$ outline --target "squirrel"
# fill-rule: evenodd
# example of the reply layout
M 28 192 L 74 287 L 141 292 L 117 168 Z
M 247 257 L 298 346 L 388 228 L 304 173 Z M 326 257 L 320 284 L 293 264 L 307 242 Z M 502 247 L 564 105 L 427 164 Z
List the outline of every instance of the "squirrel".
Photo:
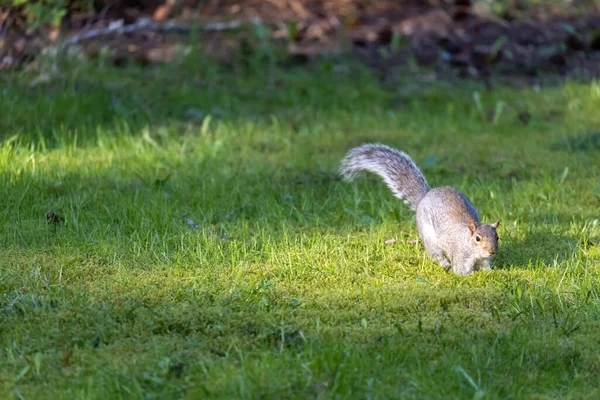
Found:
M 362 171 L 367 171 L 380 176 L 395 196 L 401 199 L 415 211 L 418 231 L 426 250 L 434 260 L 447 270 L 452 269 L 458 275 L 470 275 L 473 271 L 491 269 L 494 255 L 498 248 L 498 238 L 497 231 L 500 221 L 489 224 L 480 224 L 477 210 L 463 194 L 454 188 L 446 186 L 434 188 L 430 188 L 424 176 L 411 158 L 405 153 L 382 144 L 364 144 L 349 151 L 341 163 L 340 174 L 344 180 L 351 181 Z

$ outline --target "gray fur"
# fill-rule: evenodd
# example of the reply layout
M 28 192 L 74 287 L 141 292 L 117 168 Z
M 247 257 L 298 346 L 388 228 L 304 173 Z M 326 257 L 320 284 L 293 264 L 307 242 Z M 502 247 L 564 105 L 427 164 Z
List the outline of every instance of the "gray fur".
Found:
M 454 188 L 448 187 L 433 188 L 419 205 L 416 212 L 417 226 L 427 251 L 436 258 L 442 260 L 440 263 L 447 268 L 451 264 L 455 273 L 460 274 L 469 274 L 475 269 L 475 265 L 481 256 L 475 253 L 471 241 L 472 235 L 468 226 L 468 221 L 472 220 L 479 225 L 479 220 L 477 211 L 467 198 Z M 434 232 L 434 235 L 427 237 L 425 232 Z
M 430 188 L 421 172 L 409 156 L 404 153 L 381 144 L 367 144 L 351 150 L 342 162 L 340 171 L 345 180 L 351 180 L 361 171 L 365 170 L 380 176 L 396 196 L 403 200 L 415 210 L 418 230 L 427 252 L 446 269 L 452 268 L 456 274 L 467 275 L 478 269 L 490 269 L 492 264 L 492 256 L 496 253 L 498 240 L 495 226 L 480 224 L 477 211 L 470 201 L 456 189 L 449 187 Z M 478 236 L 480 241 L 474 241 Z
M 425 196 L 429 190 L 426 179 L 410 157 L 405 153 L 381 144 L 366 144 L 359 147 L 352 149 L 341 163 L 340 172 L 343 178 L 348 181 L 354 179 L 358 173 L 364 170 L 375 174 L 381 177 L 395 196 L 401 199 L 415 211 L 419 203 Z

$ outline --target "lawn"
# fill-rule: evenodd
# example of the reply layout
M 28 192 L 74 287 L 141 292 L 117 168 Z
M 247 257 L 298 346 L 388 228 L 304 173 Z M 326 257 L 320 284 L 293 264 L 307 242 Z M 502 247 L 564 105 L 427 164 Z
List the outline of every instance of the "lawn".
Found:
M 435 82 L 410 76 L 384 88 L 373 75 L 353 65 L 336 66 L 328 62 L 303 69 L 236 67 L 225 71 L 206 61 L 196 59 L 162 68 L 75 66 L 50 82 L 31 87 L 28 75 L 0 76 L 0 130 L 3 141 L 0 148 L 0 397 L 22 399 L 280 399 L 297 398 L 502 399 L 600 398 L 600 83 L 570 83 L 555 87 L 486 90 L 476 82 Z M 338 163 L 350 147 L 375 140 L 403 150 L 414 158 L 432 186 L 453 185 L 469 197 L 486 223 L 500 218 L 500 247 L 493 270 L 458 277 L 428 260 L 418 239 L 413 213 L 371 174 L 349 184 L 337 178 Z

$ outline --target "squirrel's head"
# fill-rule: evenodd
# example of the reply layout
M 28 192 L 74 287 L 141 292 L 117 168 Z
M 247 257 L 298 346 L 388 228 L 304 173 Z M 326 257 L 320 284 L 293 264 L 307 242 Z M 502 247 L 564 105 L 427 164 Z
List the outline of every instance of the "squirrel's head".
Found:
M 498 247 L 498 236 L 496 230 L 500 222 L 499 220 L 491 224 L 479 224 L 474 221 L 470 221 L 468 225 L 471 233 L 471 243 L 473 247 L 479 249 L 485 255 L 489 257 L 493 256 L 496 252 Z

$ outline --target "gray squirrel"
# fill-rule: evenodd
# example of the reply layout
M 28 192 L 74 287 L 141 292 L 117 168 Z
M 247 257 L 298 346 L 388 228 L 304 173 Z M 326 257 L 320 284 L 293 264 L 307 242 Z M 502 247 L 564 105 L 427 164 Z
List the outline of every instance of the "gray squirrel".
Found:
M 451 267 L 456 274 L 467 275 L 476 270 L 491 269 L 493 257 L 498 247 L 498 237 L 496 229 L 499 225 L 499 220 L 491 224 L 481 224 L 476 209 L 464 195 L 452 187 L 439 187 L 431 189 L 422 173 L 410 157 L 405 153 L 381 144 L 365 144 L 349 151 L 340 166 L 340 173 L 345 180 L 352 181 L 360 171 L 368 171 L 381 177 L 395 196 L 401 199 L 415 211 L 418 231 L 428 253 L 448 271 Z

